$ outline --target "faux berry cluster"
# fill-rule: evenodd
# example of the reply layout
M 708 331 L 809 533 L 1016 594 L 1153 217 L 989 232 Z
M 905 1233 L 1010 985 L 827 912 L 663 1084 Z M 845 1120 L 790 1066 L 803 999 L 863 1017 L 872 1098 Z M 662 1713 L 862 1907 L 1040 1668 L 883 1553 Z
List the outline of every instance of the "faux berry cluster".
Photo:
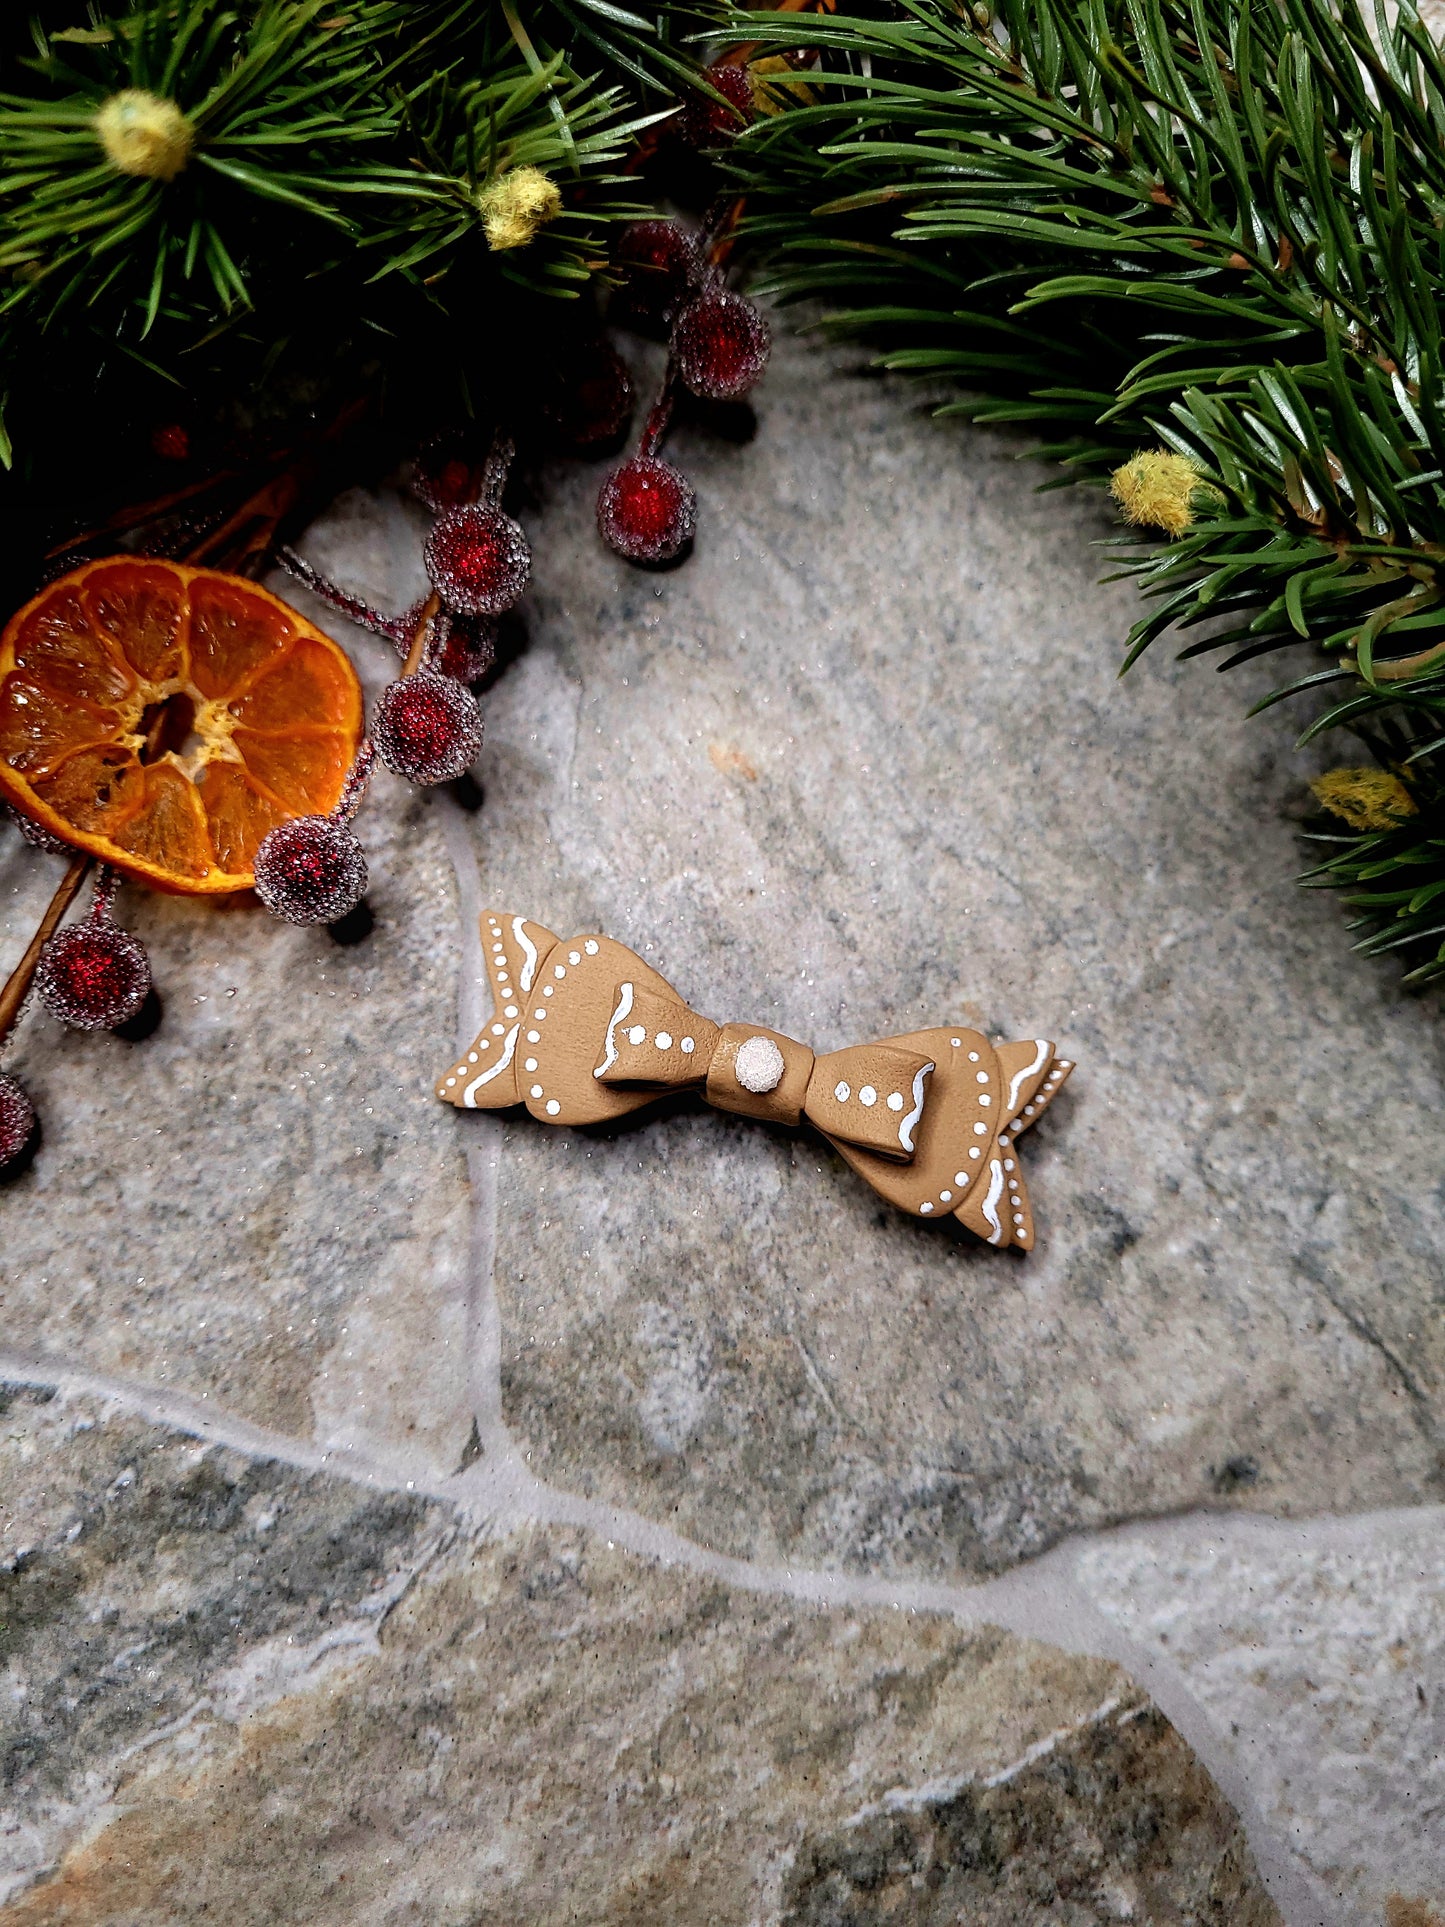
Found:
M 681 389 L 712 403 L 741 400 L 761 377 L 770 351 L 770 333 L 764 316 L 750 300 L 724 286 L 722 272 L 704 236 L 693 236 L 676 220 L 656 219 L 636 223 L 623 237 L 618 259 L 626 277 L 616 312 L 619 319 L 669 330 L 669 364 L 657 399 L 650 411 L 635 454 L 606 478 L 598 499 L 598 527 L 604 539 L 620 556 L 643 565 L 676 559 L 695 534 L 696 493 L 681 471 L 658 454 Z
M 430 594 L 397 616 L 379 612 L 284 548 L 279 558 L 292 574 L 339 614 L 390 641 L 403 659 L 402 674 L 383 691 L 341 796 L 331 813 L 289 819 L 264 837 L 253 862 L 256 893 L 269 912 L 294 924 L 327 924 L 335 935 L 364 908 L 368 862 L 352 826 L 377 758 L 405 780 L 428 787 L 465 775 L 481 749 L 484 724 L 473 688 L 496 661 L 497 619 L 517 603 L 531 575 L 531 551 L 521 527 L 500 505 L 514 446 L 500 434 L 479 463 L 456 438 L 438 438 L 419 455 L 409 481 L 435 517 L 423 549 Z M 624 233 L 616 262 L 623 275 L 609 314 L 614 323 L 664 336 L 670 345 L 666 373 L 633 455 L 605 478 L 596 508 L 599 533 L 621 557 L 643 566 L 671 562 L 683 554 L 697 527 L 697 495 L 685 476 L 659 453 L 679 401 L 687 394 L 713 404 L 739 401 L 761 377 L 771 348 L 768 324 L 754 304 L 725 285 L 727 231 L 737 209 L 724 207 L 696 233 L 674 219 L 643 220 Z M 91 909 L 73 925 L 59 927 L 93 867 L 91 858 L 73 852 L 70 868 L 20 965 L 0 993 L 0 1044 L 9 1035 L 32 992 L 67 1026 L 140 1038 L 154 1027 L 160 1012 L 145 948 L 113 918 L 119 875 L 104 865 L 96 869 Z M 634 402 L 628 370 L 611 343 L 600 335 L 584 343 L 542 409 L 561 443 L 581 453 L 622 439 Z M 723 145 L 754 116 L 752 83 L 745 67 L 726 61 L 707 70 L 708 91 L 694 95 L 671 130 L 682 146 L 697 152 Z M 34 1155 L 41 1129 L 31 1100 L 15 1077 L 0 1072 L 0 1180 L 16 1175 Z M 188 455 L 186 430 L 159 430 L 156 452 L 176 460 Z M 66 853 L 70 847 L 21 816 L 20 832 L 39 848 Z
M 496 618 L 515 605 L 530 578 L 531 552 L 520 525 L 499 506 L 513 452 L 511 440 L 499 435 L 480 469 L 469 462 L 459 446 L 445 437 L 427 446 L 410 476 L 413 491 L 436 515 L 422 552 L 432 592 L 401 615 L 387 616 L 323 575 L 292 550 L 282 549 L 279 560 L 301 583 L 349 620 L 390 641 L 406 659 L 402 675 L 382 692 L 373 710 L 371 728 L 336 809 L 327 816 L 299 816 L 270 832 L 258 849 L 254 865 L 257 894 L 271 913 L 298 924 L 335 924 L 359 906 L 368 885 L 366 859 L 350 825 L 363 799 L 375 755 L 396 774 L 421 787 L 455 781 L 469 769 L 482 747 L 484 721 L 471 686 L 496 660 Z

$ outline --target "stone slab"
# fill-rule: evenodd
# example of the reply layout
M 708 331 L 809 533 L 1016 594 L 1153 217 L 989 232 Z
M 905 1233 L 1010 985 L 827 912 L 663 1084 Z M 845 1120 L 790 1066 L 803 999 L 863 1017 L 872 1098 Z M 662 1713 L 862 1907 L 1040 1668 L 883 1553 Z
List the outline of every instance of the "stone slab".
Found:
M 10 1525 L 32 1548 L 7 1568 L 5 1678 L 23 1758 L 2 1839 L 12 1852 L 52 1850 L 47 1870 L 13 1871 L 2 1927 L 169 1927 L 222 1918 L 232 1927 L 305 1920 L 309 1927 L 488 1927 L 505 1922 L 804 1927 L 840 1922 L 1094 1923 L 1176 1919 L 1277 1927 L 1236 1820 L 1174 1730 L 1115 1666 L 931 1615 L 801 1607 L 637 1560 L 576 1529 L 530 1527 L 482 1541 L 436 1530 L 436 1509 L 207 1448 L 79 1403 L 30 1394 L 11 1400 L 4 1466 Z
M 1122 1535 L 1083 1549 L 1076 1570 L 1095 1603 L 1144 1649 L 1155 1651 L 1177 1667 L 1251 1785 L 1265 1816 L 1360 1927 L 1431 1927 L 1445 1916 L 1445 1537 L 1439 1510 L 1291 1533 L 1286 1527 L 1254 1532 L 1240 1522 L 1211 1533 L 1202 1524 L 1146 1546 Z
M 1284 713 L 1245 719 L 1261 677 L 1220 678 L 1159 651 L 1116 681 L 1133 590 L 1096 584 L 1111 523 L 1091 498 L 1031 493 L 1036 476 L 1002 440 L 923 418 L 916 393 L 784 340 L 758 397 L 759 435 L 742 451 L 684 433 L 674 449 L 701 496 L 697 553 L 672 575 L 630 571 L 587 538 L 597 468 L 546 477 L 529 648 L 489 698 L 488 807 L 477 852 L 481 899 L 569 932 L 598 927 L 637 947 L 708 1017 L 755 1021 L 825 1049 L 955 1017 L 1004 1036 L 1055 1035 L 1080 1069 L 1023 1154 L 1040 1233 L 1036 1254 L 1005 1259 L 888 1212 L 819 1142 L 688 1109 L 608 1138 L 507 1125 L 500 1165 L 497 1257 L 505 1412 L 542 1476 L 651 1514 L 740 1556 L 897 1572 L 984 1575 L 1039 1552 L 1067 1531 L 1203 1505 L 1306 1513 L 1419 1500 L 1440 1492 L 1444 1369 L 1439 1000 L 1402 994 L 1393 968 L 1352 957 L 1337 903 L 1295 889 L 1303 776 Z
M 1285 717 L 1243 718 L 1258 683 L 1150 657 L 1120 686 L 1113 675 L 1133 592 L 1096 584 L 1105 516 L 1086 498 L 1036 494 L 1007 442 L 922 417 L 916 393 L 784 337 L 758 399 L 758 436 L 740 448 L 686 429 L 674 445 L 703 505 L 695 555 L 671 575 L 634 572 L 599 546 L 591 521 L 600 463 L 543 473 L 522 513 L 537 551 L 526 644 L 487 695 L 486 808 L 473 819 L 382 776 L 363 819 L 381 927 L 353 951 L 260 914 L 125 894 L 122 913 L 149 941 L 168 1016 L 146 1045 L 67 1035 L 32 1015 L 13 1055 L 44 1109 L 48 1142 L 31 1175 L 0 1193 L 0 1324 L 7 1346 L 218 1401 L 270 1428 L 389 1454 L 437 1477 L 461 1461 L 479 1395 L 464 1357 L 476 1290 L 463 1154 L 496 1144 L 495 1126 L 436 1105 L 428 1086 L 452 1052 L 456 992 L 471 998 L 461 889 L 567 929 L 598 926 L 642 948 L 705 1013 L 763 1022 L 824 1049 L 955 1015 L 1002 1034 L 1057 1034 L 1081 1069 L 1026 1153 L 1041 1250 L 1017 1263 L 890 1214 L 816 1141 L 689 1110 L 611 1138 L 502 1126 L 496 1242 L 505 1413 L 536 1471 L 745 1556 L 952 1577 L 996 1572 L 1079 1528 L 1204 1504 L 1304 1512 L 1416 1502 L 1441 1492 L 1441 1184 L 1431 1125 L 1442 1104 L 1438 1001 L 1401 994 L 1392 968 L 1352 958 L 1335 903 L 1293 889 L 1300 776 Z M 346 497 L 307 538 L 315 558 L 394 607 L 419 586 L 419 517 L 388 494 Z M 55 868 L 0 830 L 0 966 L 18 953 Z M 392 671 L 384 645 L 345 631 L 372 688 Z
M 292 1469 L 156 1427 L 103 1401 L 0 1383 L 0 1897 L 27 1886 L 72 1841 L 103 1817 L 117 1780 L 167 1737 L 182 1747 L 231 1705 L 256 1708 L 361 1648 L 375 1648 L 376 1626 L 443 1529 L 435 1509 L 417 1498 Z

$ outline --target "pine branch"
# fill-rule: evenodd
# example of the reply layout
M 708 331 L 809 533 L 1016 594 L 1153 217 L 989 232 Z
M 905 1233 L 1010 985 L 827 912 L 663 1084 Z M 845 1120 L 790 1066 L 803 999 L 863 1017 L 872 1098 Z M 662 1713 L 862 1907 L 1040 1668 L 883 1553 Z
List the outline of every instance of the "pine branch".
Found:
M 1221 655 L 1223 666 L 1302 648 L 1332 663 L 1277 692 L 1328 686 L 1334 699 L 1307 734 L 1348 728 L 1403 777 L 1420 811 L 1410 828 L 1343 841 L 1318 874 L 1361 893 L 1365 948 L 1403 947 L 1419 978 L 1445 973 L 1434 884 L 1445 877 L 1445 434 L 1440 311 L 1445 252 L 1445 64 L 1407 0 L 1390 27 L 1347 0 L 1003 0 L 991 8 L 905 0 L 885 18 L 731 13 L 728 36 L 817 56 L 808 104 L 786 103 L 735 147 L 732 168 L 749 197 L 751 242 L 766 262 L 763 284 L 784 300 L 822 299 L 832 327 L 876 341 L 883 366 L 953 381 L 964 393 L 944 410 L 1033 431 L 1068 479 L 1099 485 L 1138 449 L 1161 446 L 1189 459 L 1201 479 L 1179 539 L 1119 558 L 1151 605 L 1129 635 L 1126 664 L 1165 632 L 1209 627 L 1184 653 Z M 1398 868 L 1410 883 L 1375 888 Z

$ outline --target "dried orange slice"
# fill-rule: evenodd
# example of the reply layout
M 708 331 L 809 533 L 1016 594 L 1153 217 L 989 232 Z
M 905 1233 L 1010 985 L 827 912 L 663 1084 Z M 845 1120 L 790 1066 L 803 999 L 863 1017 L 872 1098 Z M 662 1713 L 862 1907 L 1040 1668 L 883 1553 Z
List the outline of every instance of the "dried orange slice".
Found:
M 235 575 L 170 562 L 124 556 L 98 560 L 55 581 L 14 616 L 0 638 L 0 796 L 71 844 L 156 888 L 190 894 L 228 893 L 252 886 L 254 853 L 268 830 L 297 815 L 328 812 L 336 803 L 361 738 L 364 705 L 355 672 L 341 648 L 273 594 Z

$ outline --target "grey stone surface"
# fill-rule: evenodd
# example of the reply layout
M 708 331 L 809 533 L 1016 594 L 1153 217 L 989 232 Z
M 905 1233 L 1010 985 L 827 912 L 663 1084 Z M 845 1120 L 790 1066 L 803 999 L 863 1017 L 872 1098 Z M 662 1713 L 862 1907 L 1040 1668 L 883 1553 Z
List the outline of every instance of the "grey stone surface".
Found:
M 595 926 L 636 945 L 708 1016 L 756 1019 L 825 1049 L 956 1015 L 1006 1035 L 1055 1034 L 1080 1062 L 1071 1087 L 1025 1150 L 1040 1250 L 1018 1263 L 893 1216 L 819 1144 L 698 1112 L 602 1140 L 509 1126 L 501 1162 L 498 1255 L 505 1409 L 546 1477 L 651 1511 L 704 1540 L 748 1556 L 944 1574 L 995 1571 L 1082 1526 L 1202 1504 L 1314 1511 L 1420 1499 L 1440 1491 L 1445 1322 L 1440 1319 L 1442 1188 L 1431 1123 L 1442 1100 L 1437 1010 L 1350 954 L 1336 904 L 1295 890 L 1298 772 L 1284 719 L 1245 720 L 1254 685 L 1156 655 L 1115 681 L 1133 591 L 1094 586 L 1106 522 L 1090 500 L 1030 493 L 1035 478 L 1000 441 L 921 420 L 890 384 L 819 376 L 819 361 L 788 347 L 761 390 L 759 439 L 742 455 L 695 441 L 679 446 L 702 500 L 697 554 L 675 575 L 640 576 L 585 539 L 595 473 L 555 476 L 541 521 L 531 648 L 491 696 L 482 896 L 566 933 Z
M 552 1527 L 526 1528 L 523 1470 L 628 1513 L 635 1549 L 660 1525 L 781 1574 L 817 1567 L 844 1589 L 982 1579 L 1106 1522 L 1188 1510 L 1206 1545 L 1211 1508 L 1319 1515 L 1439 1498 L 1444 1389 L 1439 1007 L 1350 956 L 1337 905 L 1293 889 L 1300 780 L 1284 716 L 1245 721 L 1252 685 L 1154 657 L 1115 683 L 1131 591 L 1097 587 L 1099 506 L 1046 495 L 1002 442 L 922 419 L 913 395 L 781 342 L 748 448 L 677 438 L 703 504 L 696 555 L 672 575 L 633 573 L 597 545 L 591 517 L 600 464 L 536 477 L 528 643 L 490 690 L 480 816 L 381 777 L 363 819 L 380 927 L 356 950 L 274 924 L 254 906 L 122 896 L 151 950 L 167 1020 L 145 1045 L 70 1035 L 32 1013 L 8 1058 L 41 1102 L 47 1138 L 32 1172 L 0 1192 L 0 1351 L 20 1379 L 63 1366 L 104 1400 L 72 1437 L 68 1402 L 19 1397 L 0 1421 L 2 1525 L 35 1547 L 6 1577 L 41 1605 L 5 1622 L 19 1789 L 0 1839 L 14 1894 L 0 1921 L 316 1920 L 689 1919 L 715 1890 L 737 1920 L 1268 1919 L 1236 1827 L 1183 1744 L 1111 1669 L 886 1609 L 747 1600 Z M 472 909 L 481 902 L 632 941 L 708 1015 L 756 1019 L 826 1048 L 956 1016 L 998 1033 L 1057 1035 L 1081 1069 L 1025 1153 L 1041 1247 L 1020 1263 L 888 1213 L 820 1143 L 689 1108 L 607 1138 L 452 1113 L 429 1094 L 478 989 Z M 1246 1563 L 1214 1574 L 1182 1562 L 1087 1570 L 1107 1620 L 1163 1666 L 1176 1591 L 1203 1598 L 1176 1660 L 1274 1828 L 1339 1895 L 1290 1927 L 1380 1927 L 1379 1909 L 1437 1905 L 1389 1801 L 1435 1769 L 1404 1686 L 1371 1663 L 1320 1712 L 1290 1666 L 1291 1613 L 1343 1679 L 1348 1585 L 1267 1574 L 1265 1612 Z M 419 587 L 418 517 L 389 494 L 353 493 L 308 534 L 312 556 L 393 607 Z M 315 1471 L 346 1447 L 475 1524 L 491 1466 L 515 1502 L 494 1546 L 437 1553 L 422 1589 L 385 1617 L 427 1523 Z M 19 953 L 58 871 L 0 826 L 0 970 Z M 1347 1808 L 1348 1769 L 1301 1771 L 1307 1753 L 1367 1760 L 1378 1798 Z M 1401 1674 L 1436 1663 L 1437 1635 L 1418 1587 Z M 152 1429 L 161 1411 L 189 1425 L 212 1412 L 227 1449 Z M 382 644 L 345 632 L 372 688 L 393 670 Z M 844 1738 L 788 1749 L 833 1708 Z M 110 1684 L 132 1646 L 155 1681 Z M 910 1726 L 876 1681 L 903 1677 Z
M 44 1868 L 56 1841 L 72 1836 L 98 1810 L 123 1762 L 141 1755 L 167 1733 L 187 1734 L 232 1698 L 249 1704 L 294 1683 L 294 1655 L 305 1649 L 313 1660 L 375 1641 L 375 1627 L 408 1572 L 444 1528 L 434 1509 L 418 1498 L 300 1473 L 157 1428 L 96 1400 L 58 1397 L 51 1389 L 0 1385 L 0 1898 Z
M 0 1909 L 3 1927 L 91 1927 L 143 1920 L 151 1927 L 221 1917 L 234 1927 L 283 1919 L 361 1927 L 423 1919 L 433 1927 L 491 1927 L 491 1923 L 790 1923 L 972 1920 L 1089 1923 L 1145 1919 L 1271 1927 L 1277 1922 L 1234 1818 L 1175 1734 L 1117 1670 L 986 1630 L 965 1633 L 938 1618 L 809 1609 L 739 1594 L 696 1575 L 650 1571 L 578 1532 L 537 1528 L 437 1557 L 385 1620 L 373 1649 L 252 1705 L 235 1693 L 120 1767 L 107 1809 L 43 1880 Z
M 6 1344 L 215 1399 L 263 1424 L 337 1443 L 368 1443 L 414 1454 L 419 1465 L 451 1470 L 472 1422 L 465 1379 L 468 1217 L 463 1149 L 427 1091 L 435 1038 L 452 1030 L 458 953 L 454 881 L 437 822 L 439 803 L 382 772 L 365 820 L 378 930 L 366 944 L 343 949 L 320 932 L 276 923 L 248 896 L 218 905 L 124 890 L 117 914 L 145 939 L 166 1013 L 159 1031 L 142 1044 L 65 1031 L 41 1010 L 27 1015 L 6 1065 L 24 1079 L 43 1117 L 45 1144 L 29 1175 L 0 1191 L 0 1331 Z M 36 855 L 10 827 L 0 827 L 0 970 L 20 953 L 61 871 L 61 859 Z M 386 657 L 353 635 L 358 662 L 375 688 Z
M 1202 1530 L 1146 1545 L 1122 1536 L 1083 1550 L 1078 1575 L 1098 1605 L 1143 1647 L 1153 1647 L 1178 1668 L 1247 1774 L 1265 1811 L 1330 1891 L 1345 1898 L 1351 1920 L 1405 1922 L 1411 1905 L 1421 1927 L 1445 1914 L 1445 1539 L 1440 1515 L 1405 1514 L 1357 1526 L 1350 1522 L 1293 1536 L 1286 1531 Z

